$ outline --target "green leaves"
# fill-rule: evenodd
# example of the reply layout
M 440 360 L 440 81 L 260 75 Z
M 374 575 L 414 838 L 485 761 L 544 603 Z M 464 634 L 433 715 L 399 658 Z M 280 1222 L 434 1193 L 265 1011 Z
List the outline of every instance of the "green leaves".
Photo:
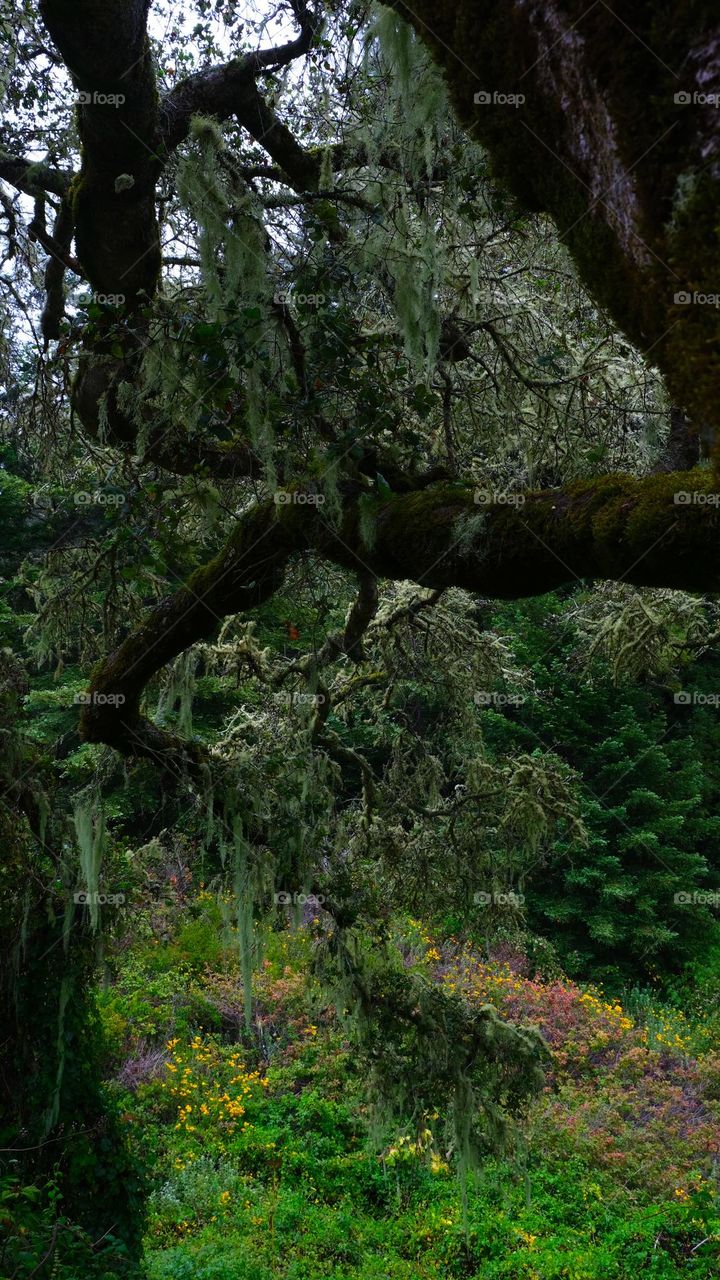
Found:
M 514 738 L 522 740 L 524 726 L 578 770 L 583 816 L 591 838 L 588 847 L 558 843 L 547 867 L 527 881 L 527 904 L 531 926 L 554 942 L 570 970 L 615 983 L 622 978 L 638 981 L 671 972 L 702 950 L 719 927 L 701 892 L 720 884 L 720 865 L 716 857 L 720 828 L 715 809 L 718 783 L 707 786 L 706 756 L 668 706 L 665 688 L 616 677 L 598 658 L 592 666 L 589 680 L 585 660 L 578 670 L 571 658 L 578 640 L 567 628 L 534 629 L 537 604 L 510 609 L 529 645 L 527 653 L 540 693 L 521 708 L 515 724 L 492 722 L 493 738 L 506 747 Z M 608 616 L 597 615 L 595 631 L 589 631 L 585 619 L 593 611 L 588 604 L 565 607 L 564 617 L 581 622 L 584 637 L 603 636 Z M 663 592 L 654 607 L 651 592 L 645 608 L 662 608 Z

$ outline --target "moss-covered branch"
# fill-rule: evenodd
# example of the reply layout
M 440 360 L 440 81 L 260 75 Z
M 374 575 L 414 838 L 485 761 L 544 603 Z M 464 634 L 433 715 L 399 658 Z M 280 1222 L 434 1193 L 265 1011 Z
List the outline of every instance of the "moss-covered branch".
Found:
M 77 255 L 93 288 L 99 293 L 124 297 L 127 310 L 155 292 L 161 263 L 154 188 L 169 154 L 187 134 L 191 116 L 199 110 L 223 119 L 235 114 L 288 172 L 293 182 L 316 181 L 316 166 L 264 102 L 256 88 L 255 77 L 268 68 L 280 66 L 307 51 L 319 27 L 319 18 L 302 3 L 295 6 L 301 32 L 297 39 L 277 49 L 259 51 L 185 80 L 160 102 L 146 28 L 149 0 L 78 0 L 70 6 L 65 0 L 43 0 L 41 10 L 46 26 L 72 76 L 78 93 L 77 113 L 82 145 L 82 170 L 72 185 Z
M 526 206 L 553 214 L 592 294 L 665 372 L 673 395 L 698 423 L 719 424 L 720 309 L 710 300 L 719 293 L 720 243 L 717 230 L 719 143 L 714 72 L 720 52 L 717 5 L 706 0 L 689 5 L 679 0 L 663 5 L 633 3 L 587 4 L 585 0 L 554 0 L 541 4 L 517 0 L 445 0 L 442 5 L 426 0 L 408 5 L 395 0 L 395 8 L 412 24 L 443 67 L 460 117 L 490 150 L 495 168 Z
M 20 191 L 35 198 L 45 192 L 61 196 L 66 195 L 75 176 L 72 171 L 56 169 L 44 163 L 31 161 L 24 157 L 13 155 L 0 147 L 0 178 Z
M 44 277 L 46 299 L 41 318 L 41 330 L 46 341 L 60 338 L 60 325 L 64 316 L 65 297 L 64 292 L 64 279 L 67 268 L 79 271 L 79 266 L 70 255 L 73 232 L 73 220 L 71 208 L 68 199 L 62 199 L 54 224 L 52 237 L 37 237 L 49 254 Z
M 222 120 L 235 116 L 279 164 L 283 172 L 289 175 L 303 173 L 311 178 L 311 190 L 316 184 L 320 166 L 302 148 L 288 129 L 279 122 L 257 91 L 255 78 L 264 71 L 277 70 L 309 51 L 321 27 L 321 16 L 303 3 L 293 6 L 300 29 L 298 37 L 281 46 L 256 51 L 188 77 L 177 85 L 162 99 L 161 112 L 163 148 L 170 153 L 188 134 L 192 115 L 206 115 Z
M 95 670 L 81 723 L 85 739 L 105 742 L 128 754 L 197 764 L 202 755 L 145 720 L 140 706 L 146 684 L 160 669 L 193 644 L 212 635 L 223 618 L 254 607 L 279 588 L 290 556 L 307 551 L 357 572 L 397 580 L 410 580 L 436 590 L 455 585 L 491 598 L 516 598 L 541 594 L 577 580 L 614 579 L 636 584 L 704 591 L 720 591 L 720 517 L 709 471 L 698 470 L 645 477 L 612 476 L 579 482 L 562 489 L 514 495 L 514 501 L 488 500 L 467 485 L 444 485 L 382 499 L 347 492 L 341 523 L 332 528 L 317 507 L 307 503 L 260 504 L 247 512 L 219 556 L 195 573 L 181 590 L 157 606 L 138 629 Z

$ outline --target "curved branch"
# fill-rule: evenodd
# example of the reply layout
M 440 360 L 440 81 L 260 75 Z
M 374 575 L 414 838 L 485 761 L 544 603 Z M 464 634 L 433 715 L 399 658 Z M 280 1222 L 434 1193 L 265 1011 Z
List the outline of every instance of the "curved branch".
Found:
M 360 575 L 358 593 L 349 612 L 341 639 L 342 650 L 356 666 L 366 660 L 362 640 L 377 611 L 379 600 L 377 580 L 374 574 L 366 572 Z
M 67 199 L 62 199 L 55 219 L 52 235 L 44 235 L 40 229 L 36 237 L 49 254 L 44 277 L 46 300 L 41 317 L 41 331 L 46 342 L 60 337 L 60 328 L 64 315 L 65 302 L 64 285 L 65 272 L 68 268 L 80 275 L 80 266 L 71 255 L 73 231 L 73 220 L 72 211 Z
M 0 147 L 0 179 L 6 182 L 25 194 L 36 197 L 45 192 L 63 197 L 66 195 L 75 176 L 73 172 L 68 170 L 57 170 L 45 163 L 31 161 L 23 157 L 13 156 Z
M 186 78 L 164 96 L 160 104 L 161 135 L 164 148 L 169 154 L 188 136 L 192 117 L 196 115 L 210 116 L 222 121 L 236 115 L 245 124 L 243 117 L 252 112 L 255 93 L 255 78 L 264 71 L 280 69 L 309 51 L 322 25 L 322 17 L 303 4 L 295 8 L 300 27 L 300 34 L 296 39 L 278 47 L 252 52 Z M 265 145 L 264 139 L 258 136 L 256 140 Z
M 185 744 L 142 717 L 141 702 L 146 683 L 165 665 L 194 643 L 212 636 L 223 617 L 255 607 L 278 589 L 291 555 L 308 551 L 365 576 L 413 581 L 438 590 L 454 585 L 490 598 L 510 599 L 545 593 L 575 580 L 610 579 L 641 585 L 712 591 L 720 590 L 720 561 L 717 554 L 720 516 L 709 472 L 701 470 L 644 477 L 612 476 L 579 482 L 561 489 L 517 495 L 514 505 L 498 500 L 478 506 L 474 490 L 467 485 L 445 485 L 376 502 L 372 536 L 366 536 L 368 494 L 346 491 L 340 526 L 331 528 L 315 505 L 293 501 L 279 505 L 269 502 L 253 507 L 242 518 L 225 547 L 211 563 L 196 572 L 176 594 L 159 604 L 140 627 L 94 671 L 80 727 L 85 739 L 110 744 L 125 754 L 177 760 L 197 769 L 204 756 L 197 744 Z M 359 607 L 363 615 L 372 608 L 372 592 Z
M 591 293 L 665 374 L 674 398 L 699 423 L 719 424 L 718 375 L 720 312 L 717 305 L 720 253 L 716 230 L 720 174 L 720 125 L 714 92 L 720 45 L 717 5 L 671 0 L 664 6 L 560 0 L 450 0 L 440 8 L 431 0 L 389 1 L 416 30 L 445 72 L 457 113 L 491 153 L 496 171 L 526 207 L 553 215 Z

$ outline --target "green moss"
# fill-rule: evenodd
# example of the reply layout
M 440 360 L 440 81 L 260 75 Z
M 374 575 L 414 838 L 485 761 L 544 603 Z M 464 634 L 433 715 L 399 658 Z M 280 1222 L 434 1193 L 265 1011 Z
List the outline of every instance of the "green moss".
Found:
M 423 0 L 413 13 L 400 2 L 395 7 L 414 25 L 446 72 L 449 90 L 458 114 L 491 154 L 495 176 L 506 183 L 527 208 L 547 211 L 555 218 L 589 290 L 633 340 L 664 369 L 672 395 L 699 423 L 715 423 L 719 415 L 717 387 L 720 372 L 719 309 L 709 305 L 676 306 L 673 295 L 683 290 L 711 294 L 720 288 L 717 181 L 708 171 L 703 147 L 711 138 L 700 112 L 677 105 L 673 97 L 678 88 L 686 88 L 669 69 L 687 64 L 687 51 L 714 30 L 717 15 L 708 4 L 653 6 L 634 6 L 631 30 L 604 5 L 588 7 L 582 0 L 568 0 L 531 22 L 527 7 L 466 0 L 437 6 Z M 562 100 L 546 90 L 553 79 L 536 70 L 544 61 L 537 32 L 545 25 L 551 60 L 555 20 L 579 31 L 576 43 L 564 49 L 565 69 Z M 474 104 L 476 90 L 525 93 L 526 103 L 518 109 Z M 698 175 L 680 207 L 676 200 L 679 178 L 688 172 Z M 611 174 L 617 157 L 632 196 L 622 194 Z M 607 157 L 597 153 L 592 128 L 607 145 Z M 583 133 L 571 134 L 575 118 L 584 119 Z M 584 145 L 592 159 L 587 166 L 578 157 Z M 572 94 L 577 93 L 579 112 L 573 113 Z M 666 226 L 675 202 L 673 227 Z M 608 173 L 602 194 L 597 188 Z

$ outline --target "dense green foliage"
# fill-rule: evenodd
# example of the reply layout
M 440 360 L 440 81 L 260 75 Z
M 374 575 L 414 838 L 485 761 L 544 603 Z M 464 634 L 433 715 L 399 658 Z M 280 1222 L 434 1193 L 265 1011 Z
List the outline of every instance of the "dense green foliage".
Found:
M 119 955 L 117 979 L 100 999 L 110 1074 L 131 1145 L 153 1169 L 145 1256 L 151 1280 L 187 1275 L 208 1280 L 325 1277 L 374 1278 L 504 1276 L 541 1280 L 609 1280 L 649 1268 L 665 1280 L 687 1273 L 711 1277 L 718 1265 L 718 1219 L 713 1172 L 718 1118 L 718 1058 L 708 1048 L 706 1023 L 647 1004 L 630 1017 L 617 1003 L 565 980 L 524 978 L 503 964 L 483 964 L 471 950 L 433 939 L 416 921 L 395 921 L 391 937 L 409 973 L 457 991 L 476 1008 L 490 1000 L 502 1015 L 538 1022 L 554 1053 L 548 1087 L 523 1121 L 521 1150 L 511 1162 L 491 1158 L 468 1181 L 465 1211 L 436 1111 L 428 1110 L 418 1130 L 376 1119 L 370 1123 L 363 1066 L 309 973 L 318 928 L 281 929 L 269 939 L 267 957 L 254 982 L 255 1026 L 244 1033 L 236 947 L 217 948 L 220 909 L 206 890 L 188 897 L 176 888 L 174 897 L 142 914 L 145 938 Z
M 582 813 L 589 837 L 585 844 L 558 843 L 526 885 L 529 927 L 552 940 L 569 972 L 615 982 L 660 981 L 691 959 L 700 959 L 718 936 L 713 904 L 718 890 L 718 795 L 714 735 L 708 735 L 708 717 L 716 714 L 712 706 L 677 704 L 672 698 L 680 687 L 679 672 L 640 681 L 622 675 L 614 681 L 611 667 L 595 656 L 589 668 L 579 655 L 581 639 L 572 625 L 573 603 L 547 600 L 501 618 L 518 634 L 518 651 L 533 671 L 535 694 L 510 718 L 495 717 L 487 739 L 501 750 L 552 748 L 582 776 Z M 715 660 L 682 666 L 682 688 L 705 695 L 714 688 Z

